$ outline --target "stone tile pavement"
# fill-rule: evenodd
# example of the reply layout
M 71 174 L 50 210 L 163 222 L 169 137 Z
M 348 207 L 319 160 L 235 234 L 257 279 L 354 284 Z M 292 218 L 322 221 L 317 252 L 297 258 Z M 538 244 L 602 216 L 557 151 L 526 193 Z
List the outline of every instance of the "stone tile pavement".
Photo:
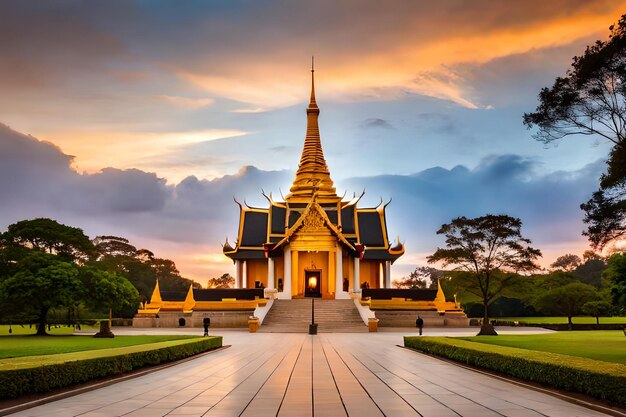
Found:
M 475 372 L 399 347 L 404 333 L 326 334 L 311 336 L 304 334 L 251 334 L 240 331 L 225 331 L 223 343 L 233 346 L 190 361 L 133 379 L 23 411 L 13 415 L 25 416 L 182 416 L 388 416 L 598 416 L 603 414 L 548 395 Z

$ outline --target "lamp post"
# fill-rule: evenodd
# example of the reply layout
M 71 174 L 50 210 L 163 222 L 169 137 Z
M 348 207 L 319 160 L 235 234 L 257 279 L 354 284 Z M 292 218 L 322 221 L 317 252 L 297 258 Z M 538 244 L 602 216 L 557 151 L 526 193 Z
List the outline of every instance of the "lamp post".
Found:
M 309 335 L 316 335 L 317 333 L 317 324 L 315 323 L 314 316 L 314 304 L 315 296 L 313 295 L 311 296 L 312 302 L 312 306 L 311 315 L 312 313 L 311 323 L 309 326 Z M 308 281 L 308 285 L 310 290 L 316 289 L 317 285 L 317 278 L 315 277 L 310 277 Z

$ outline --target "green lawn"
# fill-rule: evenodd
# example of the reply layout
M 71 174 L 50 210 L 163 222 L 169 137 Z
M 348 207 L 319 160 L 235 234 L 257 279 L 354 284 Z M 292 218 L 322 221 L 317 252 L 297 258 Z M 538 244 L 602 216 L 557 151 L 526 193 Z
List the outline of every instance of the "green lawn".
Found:
M 0 336 L 19 335 L 27 335 L 36 333 L 36 329 L 35 325 L 30 326 L 17 324 L 18 325 L 0 325 Z M 49 334 L 58 335 L 70 335 L 74 333 L 74 327 L 69 327 L 65 325 L 57 327 L 52 326 L 50 331 L 46 329 Z M 99 325 L 95 326 L 81 325 L 81 330 L 95 330 L 99 329 Z M 9 333 L 9 329 L 11 329 L 13 333 Z
M 502 318 L 491 318 L 495 320 L 510 321 L 514 321 L 537 324 L 567 324 L 567 317 L 506 317 Z M 600 317 L 600 324 L 626 324 L 626 317 Z M 579 316 L 581 317 L 573 317 L 571 321 L 575 324 L 596 324 L 596 317 Z
M 626 338 L 622 331 L 568 331 L 554 333 L 537 335 L 509 335 L 487 336 L 463 337 L 459 339 L 486 344 L 504 346 L 569 355 L 616 363 L 626 364 Z
M 94 338 L 89 335 L 76 335 L 58 336 L 6 336 L 0 337 L 0 359 L 41 355 L 50 355 L 93 350 L 117 348 L 177 340 L 195 338 L 199 336 L 179 335 L 157 335 L 135 336 L 117 336 L 111 339 L 107 338 Z

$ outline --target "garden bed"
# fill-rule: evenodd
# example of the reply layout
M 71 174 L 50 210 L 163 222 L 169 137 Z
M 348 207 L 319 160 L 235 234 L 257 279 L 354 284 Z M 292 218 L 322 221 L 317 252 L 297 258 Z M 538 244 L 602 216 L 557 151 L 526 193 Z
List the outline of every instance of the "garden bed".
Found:
M 559 389 L 585 394 L 594 398 L 623 406 L 626 405 L 626 365 L 561 354 L 503 346 L 499 346 L 446 337 L 428 337 L 404 336 L 404 346 L 429 354 L 442 357 L 466 364 Z
M 157 365 L 182 359 L 217 348 L 222 346 L 222 336 L 217 336 L 178 340 L 108 349 L 102 349 L 73 353 L 15 358 L 6 359 L 0 362 L 0 400 L 12 399 L 23 395 L 41 393 L 82 383 L 92 380 L 122 374 L 143 367 Z

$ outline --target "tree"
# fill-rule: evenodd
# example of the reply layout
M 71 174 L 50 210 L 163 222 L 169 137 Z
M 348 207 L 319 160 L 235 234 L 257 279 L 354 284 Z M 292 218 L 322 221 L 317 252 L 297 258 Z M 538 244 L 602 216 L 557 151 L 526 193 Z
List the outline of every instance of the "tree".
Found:
M 112 236 L 97 236 L 92 242 L 99 258 L 106 257 L 118 257 L 133 258 L 137 256 L 137 248 L 129 243 L 129 240 L 122 237 Z
M 614 305 L 619 307 L 626 308 L 626 253 L 615 253 L 609 257 L 606 268 L 602 275 L 604 280 L 606 281 L 610 288 L 612 300 Z
M 215 278 L 210 278 L 207 283 L 207 287 L 210 288 L 220 289 L 225 288 L 230 288 L 234 287 L 235 282 L 235 278 L 228 274 L 229 273 L 225 273 L 219 277 Z
M 580 265 L 575 269 L 571 273 L 574 277 L 582 282 L 592 285 L 598 288 L 602 287 L 602 273 L 606 267 L 606 262 L 602 259 L 597 259 L 589 258 L 587 261 Z
M 38 326 L 37 335 L 46 335 L 47 316 L 50 309 L 57 307 L 71 307 L 79 301 L 82 294 L 82 286 L 78 277 L 78 269 L 76 265 L 60 260 L 56 256 L 34 251 L 29 257 L 25 258 L 19 272 L 0 283 L 0 303 L 12 305 L 15 310 L 32 309 L 37 318 Z
M 137 289 L 125 278 L 117 274 L 91 267 L 83 267 L 80 272 L 80 278 L 84 287 L 84 296 L 85 304 L 92 309 L 101 310 L 108 310 L 109 322 L 101 321 L 100 337 L 111 337 L 114 335 L 110 332 L 112 313 L 112 309 L 120 309 L 126 307 L 136 307 L 139 303 L 139 295 Z
M 617 23 L 609 28 L 611 32 L 608 41 L 599 41 L 587 47 L 583 55 L 574 57 L 572 65 L 564 77 L 558 77 L 551 88 L 543 88 L 539 95 L 539 104 L 534 113 L 524 113 L 523 122 L 529 128 L 538 127 L 538 131 L 533 135 L 537 140 L 547 143 L 572 135 L 591 135 L 603 138 L 614 144 L 607 163 L 607 171 L 601 178 L 600 188 L 587 203 L 580 205 L 586 213 L 584 220 L 589 227 L 583 234 L 587 235 L 594 246 L 601 248 L 609 242 L 626 234 L 626 14 Z
M 393 285 L 397 288 L 433 288 L 432 284 L 434 284 L 434 288 L 436 288 L 436 284 L 441 274 L 441 272 L 435 268 L 424 266 L 420 266 L 410 273 L 408 277 L 404 277 L 399 280 L 394 280 Z
M 497 335 L 496 331 L 489 322 L 488 308 L 489 304 L 499 297 L 507 287 L 513 283 L 518 277 L 517 273 L 531 271 L 538 268 L 534 261 L 541 256 L 541 252 L 529 246 L 531 241 L 522 237 L 521 232 L 522 220 L 505 215 L 486 215 L 481 217 L 469 219 L 465 217 L 456 218 L 449 223 L 441 226 L 437 233 L 445 236 L 447 248 L 438 248 L 434 254 L 428 257 L 428 263 L 443 262 L 444 266 L 452 265 L 466 272 L 465 276 L 469 277 L 473 285 L 466 287 L 479 297 L 484 307 L 483 323 L 479 335 Z
M 596 301 L 590 301 L 586 303 L 582 307 L 582 311 L 583 313 L 596 318 L 596 323 L 599 324 L 599 316 L 607 316 L 612 312 L 613 306 L 607 301 L 601 300 Z
M 555 262 L 550 265 L 552 269 L 559 269 L 565 271 L 571 271 L 578 267 L 581 263 L 581 258 L 574 254 L 566 254 L 557 258 Z
M 582 312 L 582 306 L 588 302 L 597 300 L 599 296 L 596 289 L 590 285 L 578 282 L 574 282 L 561 287 L 555 288 L 542 295 L 536 302 L 537 309 L 547 314 L 554 314 L 563 315 L 568 318 L 568 327 L 571 331 L 572 325 L 572 317 Z
M 64 260 L 72 262 L 76 261 L 83 262 L 87 260 L 93 253 L 93 245 L 89 239 L 80 228 L 73 227 L 62 224 L 54 220 L 46 218 L 37 218 L 32 220 L 24 220 L 8 226 L 8 229 L 3 238 L 8 244 L 24 246 L 57 255 Z

